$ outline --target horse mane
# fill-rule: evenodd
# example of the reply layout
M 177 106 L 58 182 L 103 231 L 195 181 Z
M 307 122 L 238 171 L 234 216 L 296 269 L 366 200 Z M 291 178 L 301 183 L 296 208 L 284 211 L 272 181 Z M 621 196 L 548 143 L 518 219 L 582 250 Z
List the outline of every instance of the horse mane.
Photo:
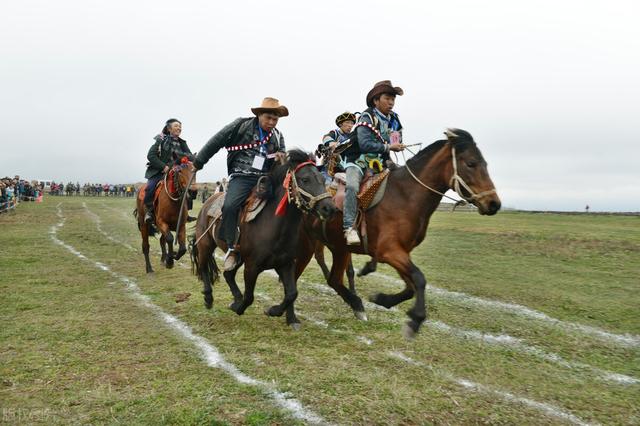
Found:
M 436 141 L 421 150 L 414 156 L 406 161 L 409 166 L 413 166 L 417 163 L 423 164 L 429 161 L 449 140 L 445 139 Z M 460 129 L 450 129 L 458 136 L 452 140 L 457 152 L 460 153 L 471 147 L 476 147 L 476 144 L 471 135 L 467 131 Z
M 284 165 L 279 163 L 275 163 L 270 173 L 272 178 L 275 183 L 279 183 L 283 182 L 286 174 L 289 169 L 294 169 L 298 165 L 302 163 L 310 160 L 309 154 L 303 150 L 299 149 L 294 149 L 287 151 L 287 160 Z

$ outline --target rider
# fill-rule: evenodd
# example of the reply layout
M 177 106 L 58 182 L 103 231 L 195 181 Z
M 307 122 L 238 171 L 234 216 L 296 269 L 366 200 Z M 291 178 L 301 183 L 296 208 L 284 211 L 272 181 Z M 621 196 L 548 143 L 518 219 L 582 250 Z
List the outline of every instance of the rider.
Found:
M 251 108 L 252 113 L 257 117 L 247 118 L 239 118 L 224 127 L 210 139 L 198 153 L 193 164 L 196 170 L 202 169 L 209 159 L 223 147 L 227 149 L 227 170 L 230 178 L 222 210 L 221 237 L 227 244 L 228 248 L 224 264 L 224 271 L 234 270 L 238 263 L 239 257 L 236 249 L 238 221 L 238 217 L 241 207 L 257 183 L 259 178 L 267 174 L 275 160 L 283 161 L 286 155 L 284 138 L 281 132 L 276 128 L 279 118 L 288 116 L 288 109 L 280 104 L 276 98 L 266 97 L 259 107 Z
M 402 142 L 402 126 L 396 113 L 392 111 L 395 101 L 396 95 L 403 95 L 403 90 L 399 87 L 394 87 L 389 79 L 376 83 L 366 96 L 367 109 L 360 116 L 356 128 L 358 146 L 352 150 L 346 151 L 346 191 L 344 204 L 343 227 L 346 241 L 348 245 L 360 245 L 360 239 L 357 231 L 354 227 L 357 211 L 357 195 L 361 181 L 368 166 L 372 160 L 384 164 L 389 155 L 389 151 L 401 151 L 405 148 Z
M 155 142 L 149 150 L 147 157 L 148 161 L 145 176 L 148 179 L 145 191 L 144 203 L 145 207 L 145 222 L 155 226 L 155 218 L 153 202 L 155 190 L 158 183 L 171 168 L 175 160 L 187 156 L 191 162 L 194 158 L 188 146 L 186 141 L 180 138 L 182 122 L 174 118 L 167 120 L 161 133 L 154 137 Z
M 325 152 L 332 150 L 340 143 L 341 143 L 348 139 L 350 133 L 356 121 L 356 115 L 350 112 L 344 112 L 335 119 L 335 122 L 338 127 L 330 131 L 324 135 L 322 141 L 326 149 Z M 331 179 L 328 174 L 328 170 L 324 169 L 328 166 L 329 158 L 323 155 L 323 167 L 322 172 L 326 179 L 330 181 Z M 338 171 L 343 171 L 338 161 L 336 169 L 334 173 Z

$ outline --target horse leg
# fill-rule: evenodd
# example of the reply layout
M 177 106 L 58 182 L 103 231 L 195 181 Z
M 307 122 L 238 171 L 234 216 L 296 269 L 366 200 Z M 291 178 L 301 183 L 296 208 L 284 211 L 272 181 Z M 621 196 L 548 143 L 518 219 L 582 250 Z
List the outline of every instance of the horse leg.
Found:
M 244 275 L 245 291 L 244 296 L 242 300 L 239 305 L 237 305 L 236 309 L 231 308 L 239 315 L 242 315 L 246 309 L 248 307 L 253 303 L 254 297 L 254 291 L 257 279 L 258 273 L 257 268 L 254 266 L 249 264 L 245 264 Z
M 349 252 L 345 251 L 332 251 L 333 262 L 328 283 L 343 299 L 352 309 L 356 318 L 366 321 L 367 317 L 365 313 L 363 304 L 361 299 L 344 286 L 343 279 L 348 262 L 350 258 Z
M 298 294 L 297 289 L 297 284 L 295 278 L 295 263 L 290 264 L 276 269 L 283 284 L 284 292 L 284 298 L 281 304 L 272 306 L 264 312 L 270 316 L 281 316 L 287 310 L 287 324 L 296 330 L 299 330 L 299 321 L 295 315 L 294 304 Z
M 140 226 L 140 230 L 142 238 L 142 249 L 145 259 L 146 273 L 152 273 L 154 272 L 151 265 L 149 255 L 149 247 L 150 249 L 149 241 L 149 237 L 147 228 L 144 223 Z
M 207 236 L 200 240 L 197 245 L 195 244 L 192 245 L 192 259 L 197 270 L 197 274 L 203 282 L 203 288 L 204 304 L 207 309 L 211 309 L 213 305 L 213 286 L 218 277 L 218 273 L 217 266 L 213 259 L 213 253 L 215 249 L 215 244 L 212 238 Z
M 394 306 L 403 301 L 412 297 L 415 291 L 415 299 L 414 306 L 406 312 L 410 319 L 403 329 L 405 337 L 410 338 L 414 337 L 419 330 L 427 315 L 425 296 L 426 280 L 423 274 L 417 266 L 411 262 L 408 253 L 396 252 L 398 254 L 385 261 L 390 265 L 396 269 L 405 282 L 405 289 L 399 293 L 395 294 L 378 294 L 372 297 L 372 302 L 388 307 Z
M 158 218 L 158 228 L 165 239 L 168 247 L 166 261 L 166 268 L 171 269 L 174 265 L 174 260 L 173 243 L 174 239 L 168 224 L 162 220 Z
M 223 272 L 223 275 L 232 294 L 234 298 L 234 302 L 233 302 L 228 306 L 232 311 L 236 312 L 241 304 L 243 299 L 243 295 L 238 286 L 235 279 L 238 269 L 243 265 L 240 263 L 232 270 Z
M 175 260 L 179 260 L 186 252 L 186 226 L 183 224 L 181 227 L 181 229 L 177 230 L 178 250 L 178 251 L 175 257 Z M 186 214 L 185 216 L 185 222 L 186 220 Z
M 323 273 L 325 280 L 329 280 L 329 270 L 326 264 L 324 256 L 324 247 L 321 243 L 316 243 L 314 251 L 314 256 Z
M 349 289 L 353 294 L 357 294 L 355 289 L 354 272 L 353 264 L 351 255 L 350 257 L 349 255 L 349 259 L 346 272 L 349 285 Z
M 163 264 L 166 263 L 167 256 L 166 247 L 166 240 L 163 234 L 161 234 L 160 238 L 161 256 L 161 261 Z
M 376 271 L 377 267 L 377 261 L 373 259 L 369 261 L 368 261 L 362 269 L 360 269 L 357 275 L 360 277 L 368 275 L 368 274 Z

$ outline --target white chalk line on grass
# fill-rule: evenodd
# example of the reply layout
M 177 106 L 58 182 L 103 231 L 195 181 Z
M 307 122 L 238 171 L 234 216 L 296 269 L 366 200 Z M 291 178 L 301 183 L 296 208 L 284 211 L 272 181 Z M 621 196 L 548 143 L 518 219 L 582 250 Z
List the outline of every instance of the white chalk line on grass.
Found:
M 506 347 L 516 352 L 527 354 L 558 365 L 571 370 L 580 370 L 587 371 L 603 381 L 623 385 L 631 385 L 640 383 L 640 380 L 634 377 L 601 369 L 585 363 L 568 361 L 557 354 L 545 351 L 535 346 L 526 344 L 523 340 L 509 335 L 503 334 L 496 335 L 479 331 L 453 327 L 441 321 L 427 320 L 424 325 L 445 333 L 464 339 L 476 340 L 491 345 L 498 345 Z M 330 297 L 339 297 L 335 291 L 326 285 L 312 282 L 299 278 L 298 282 Z M 364 306 L 368 309 L 398 313 L 402 312 L 395 307 L 388 309 L 370 302 L 363 300 Z M 396 318 L 389 320 L 381 320 L 399 324 L 404 324 L 405 318 Z M 273 270 L 266 270 L 265 273 L 277 279 L 279 275 Z M 311 319 L 312 323 L 320 320 Z M 299 317 L 305 318 L 306 314 Z M 222 258 L 216 255 L 218 259 Z
M 465 379 L 459 378 L 443 370 L 434 368 L 433 366 L 413 359 L 398 351 L 388 351 L 387 354 L 391 357 L 411 365 L 417 366 L 428 370 L 439 376 L 455 383 L 471 391 L 497 396 L 504 400 L 524 405 L 528 407 L 549 415 L 578 425 L 585 426 L 598 423 L 588 423 L 578 417 L 555 406 L 526 398 L 517 396 L 511 393 L 491 388 L 491 387 L 473 382 Z
M 387 351 L 386 355 L 391 358 L 398 360 L 427 369 L 435 374 L 468 390 L 475 392 L 496 396 L 508 402 L 520 404 L 544 413 L 549 416 L 564 420 L 579 425 L 590 425 L 578 417 L 568 412 L 561 408 L 549 404 L 536 401 L 528 398 L 517 396 L 509 392 L 500 390 L 465 379 L 457 377 L 447 371 L 419 361 L 415 361 L 401 352 L 397 351 Z M 375 342 L 371 339 L 362 335 L 355 335 L 348 331 L 336 329 L 329 326 L 326 322 L 298 312 L 298 315 L 316 326 L 334 333 L 352 335 L 357 342 L 367 346 L 372 346 Z M 274 303 L 273 299 L 262 293 L 256 291 L 256 296 L 270 303 Z M 277 275 L 274 271 L 270 270 L 269 275 Z
M 605 331 L 599 328 L 562 320 L 550 316 L 544 313 L 519 304 L 497 301 L 474 296 L 461 292 L 453 291 L 427 284 L 426 290 L 443 297 L 462 302 L 471 305 L 479 306 L 506 311 L 528 318 L 530 318 L 554 325 L 565 330 L 571 330 L 602 339 L 620 345 L 630 347 L 640 347 L 640 336 L 625 334 L 617 334 Z M 404 281 L 378 272 L 370 274 L 387 281 L 391 281 L 395 284 L 405 286 Z
M 535 346 L 526 344 L 523 340 L 509 335 L 503 334 L 496 335 L 475 330 L 465 329 L 451 326 L 441 321 L 427 320 L 424 325 L 448 334 L 456 336 L 460 338 L 480 341 L 492 345 L 499 345 L 507 347 L 517 352 L 528 354 L 543 360 L 548 361 L 569 369 L 589 371 L 597 377 L 606 381 L 624 385 L 628 385 L 640 383 L 640 380 L 631 376 L 604 370 L 584 363 L 567 361 L 557 354 L 548 352 Z M 335 291 L 326 285 L 321 284 L 299 279 L 298 281 L 323 294 L 330 296 L 338 296 Z M 367 301 L 362 301 L 367 309 L 386 311 L 397 313 L 402 312 L 395 307 L 388 309 Z M 405 318 L 394 318 L 391 322 L 400 324 L 404 323 Z
M 79 258 L 93 264 L 97 268 L 110 274 L 124 284 L 134 299 L 156 314 L 172 329 L 199 349 L 203 358 L 208 366 L 220 369 L 224 371 L 240 383 L 256 387 L 264 392 L 281 408 L 285 410 L 294 418 L 314 424 L 329 424 L 322 417 L 305 407 L 288 393 L 280 392 L 271 384 L 253 378 L 243 373 L 234 365 L 226 361 L 218 349 L 202 337 L 194 333 L 189 326 L 179 319 L 165 312 L 158 306 L 152 303 L 149 297 L 144 295 L 134 280 L 113 271 L 103 263 L 91 260 L 73 247 L 58 238 L 57 233 L 58 229 L 64 226 L 65 220 L 59 202 L 57 206 L 57 215 L 60 219 L 59 223 L 51 227 L 49 234 L 53 242 L 65 248 Z

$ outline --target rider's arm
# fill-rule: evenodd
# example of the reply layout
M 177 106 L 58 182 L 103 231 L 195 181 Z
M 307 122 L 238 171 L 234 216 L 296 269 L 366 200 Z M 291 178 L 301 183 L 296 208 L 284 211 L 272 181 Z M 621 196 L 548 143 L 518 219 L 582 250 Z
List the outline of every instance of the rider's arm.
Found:
M 162 140 L 157 138 L 156 141 L 148 151 L 147 158 L 150 164 L 154 167 L 158 169 L 163 170 L 166 165 L 160 158 L 158 154 L 159 150 Z
M 323 137 L 322 141 L 325 146 L 327 146 L 331 143 L 333 142 L 337 142 L 335 134 L 335 131 L 331 130 L 333 131 L 331 131 L 325 135 Z
M 381 154 L 389 151 L 388 146 L 380 141 L 369 127 L 361 125 L 357 127 L 357 136 L 360 152 L 364 154 L 371 153 Z M 363 114 L 360 118 L 360 121 L 373 125 L 368 115 Z
M 209 160 L 215 154 L 226 145 L 235 127 L 244 119 L 239 118 L 227 125 L 214 135 L 209 140 L 198 153 L 193 163 L 196 169 L 201 169 Z

